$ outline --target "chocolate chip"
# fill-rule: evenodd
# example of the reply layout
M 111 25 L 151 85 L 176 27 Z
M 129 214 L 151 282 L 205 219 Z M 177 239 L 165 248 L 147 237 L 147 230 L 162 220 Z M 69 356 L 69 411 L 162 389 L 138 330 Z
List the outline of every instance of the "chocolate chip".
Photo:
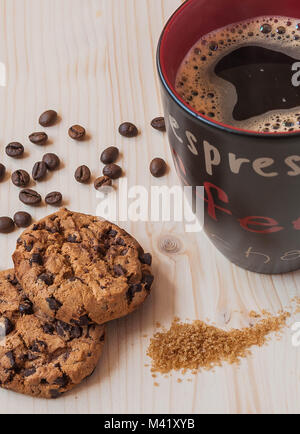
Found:
M 8 275 L 6 278 L 9 283 L 14 286 L 17 286 L 19 283 L 17 279 L 14 275 Z
M 33 310 L 33 306 L 32 302 L 28 299 L 26 299 L 22 301 L 19 306 L 19 312 L 23 315 L 33 315 L 34 311 Z
M 132 138 L 138 136 L 138 131 L 137 127 L 133 124 L 129 122 L 124 122 L 126 123 L 121 124 L 119 128 L 119 131 L 120 135 L 121 135 L 128 138 Z
M 19 212 L 15 213 L 14 218 L 14 222 L 18 228 L 24 228 L 29 227 L 32 221 L 32 218 L 30 214 L 22 211 L 23 212 Z
M 104 177 L 97 178 L 94 183 L 94 186 L 96 190 L 99 190 L 106 187 L 112 187 L 112 179 L 106 176 L 102 176 Z
M 48 392 L 50 392 L 50 395 L 52 399 L 56 399 L 60 397 L 61 395 L 61 394 L 58 390 L 54 389 L 52 389 Z
M 45 145 L 48 140 L 48 136 L 46 133 L 42 132 L 34 132 L 36 133 L 32 133 L 29 137 L 29 139 L 33 144 L 40 145 Z
M 105 166 L 103 170 L 103 175 L 109 178 L 114 180 L 120 178 L 122 175 L 122 168 L 119 166 L 115 164 L 111 164 L 106 166 Z
M 65 374 L 61 375 L 63 376 L 57 378 L 53 383 L 54 384 L 59 386 L 59 387 L 63 388 L 67 386 L 69 382 L 69 377 Z
M 140 284 L 135 284 L 130 286 L 128 291 L 127 292 L 127 298 L 129 305 L 133 301 L 135 294 L 142 291 L 142 285 Z
M 161 158 L 157 158 L 153 160 L 152 161 L 150 165 L 150 171 L 153 176 L 157 178 L 159 178 L 165 175 L 167 171 L 167 166 L 166 162 L 162 159 Z
M 5 150 L 7 155 L 12 158 L 17 158 L 21 157 L 24 153 L 24 147 L 21 143 L 15 142 L 14 142 L 7 145 Z
M 126 271 L 120 264 L 118 264 L 114 266 L 114 272 L 116 275 L 117 276 L 122 276 L 126 275 L 127 272 Z
M 54 281 L 54 276 L 52 274 L 48 273 L 44 273 L 38 276 L 38 280 L 42 281 L 43 282 L 48 286 L 49 286 L 53 285 Z
M 108 236 L 111 238 L 115 238 L 117 236 L 118 232 L 114 230 L 110 230 L 108 233 Z
M 87 166 L 83 165 L 79 167 L 78 168 L 75 173 L 75 178 L 77 182 L 82 183 L 88 183 L 91 177 L 91 172 L 89 168 Z
M 71 323 L 81 327 L 86 326 L 87 326 L 92 322 L 90 318 L 89 319 L 88 315 L 83 315 L 85 316 L 81 316 L 78 321 L 76 320 L 71 320 Z
M 11 366 L 11 370 L 12 369 L 16 368 L 16 363 L 15 359 L 14 354 L 11 350 L 9 353 L 8 351 L 5 355 L 8 359 Z
M 42 200 L 41 196 L 36 191 L 29 189 L 25 189 L 20 192 L 19 197 L 20 201 L 25 204 L 28 205 L 34 206 L 40 204 Z
M 117 244 L 121 246 L 126 246 L 126 242 L 121 238 L 118 238 L 116 241 Z
M 80 243 L 80 241 L 77 241 L 77 239 L 76 235 L 68 235 L 67 240 L 67 242 L 75 244 L 76 243 Z
M 60 165 L 60 160 L 58 156 L 56 154 L 52 153 L 48 153 L 44 155 L 42 160 L 46 165 L 48 170 L 53 171 L 57 169 Z
M 165 118 L 163 117 L 158 117 L 154 119 L 153 119 L 151 123 L 151 126 L 155 129 L 162 132 L 165 132 L 166 130 Z
M 144 254 L 140 256 L 140 261 L 144 264 L 151 266 L 152 264 L 152 255 L 150 254 Z
M 14 329 L 14 326 L 12 322 L 6 317 L 2 317 L 0 320 L 0 337 L 6 336 L 10 334 Z
M 101 162 L 106 165 L 110 164 L 115 163 L 119 156 L 119 149 L 116 147 L 110 147 L 106 149 L 105 149 L 102 154 L 101 157 Z
M 25 241 L 24 243 L 24 247 L 26 251 L 27 252 L 31 252 L 33 248 L 33 242 L 32 242 L 29 244 L 28 245 Z
M 143 277 L 142 283 L 146 284 L 145 285 L 145 289 L 148 291 L 150 291 L 152 285 L 154 280 L 154 276 L 150 274 L 145 274 Z
M 79 141 L 83 139 L 84 139 L 85 135 L 86 135 L 86 131 L 85 130 L 82 126 L 78 125 L 73 125 L 69 130 L 69 136 L 73 139 Z
M 54 328 L 55 327 L 50 324 L 47 323 L 43 325 L 42 328 L 45 334 L 52 335 L 53 335 L 55 330 Z
M 11 232 L 15 229 L 15 225 L 13 220 L 11 218 L 7 217 L 0 217 L 0 233 L 6 234 Z
M 14 185 L 18 187 L 26 187 L 30 182 L 30 175 L 24 170 L 18 170 L 12 173 L 11 179 Z
M 56 111 L 52 110 L 48 110 L 43 113 L 42 114 L 39 119 L 39 124 L 44 127 L 48 127 L 52 126 L 56 123 L 57 119 L 58 116 Z
M 30 368 L 32 369 L 26 369 L 24 372 L 24 377 L 29 377 L 35 374 L 36 373 L 36 369 L 34 368 Z
M 51 192 L 46 196 L 45 201 L 48 205 L 55 206 L 59 206 L 62 202 L 63 198 L 61 193 L 59 192 Z
M 43 257 L 38 253 L 34 253 L 31 258 L 30 261 L 31 266 L 32 264 L 36 264 L 42 266 L 43 264 Z
M 6 167 L 2 164 L 0 164 L 0 181 L 4 181 L 3 180 L 5 176 L 6 171 Z
M 49 298 L 46 298 L 46 302 L 48 303 L 50 310 L 56 312 L 62 307 L 62 303 L 61 303 L 53 297 Z
M 36 340 L 30 348 L 31 351 L 35 353 L 40 353 L 46 351 L 48 347 L 46 343 L 46 342 L 40 340 Z

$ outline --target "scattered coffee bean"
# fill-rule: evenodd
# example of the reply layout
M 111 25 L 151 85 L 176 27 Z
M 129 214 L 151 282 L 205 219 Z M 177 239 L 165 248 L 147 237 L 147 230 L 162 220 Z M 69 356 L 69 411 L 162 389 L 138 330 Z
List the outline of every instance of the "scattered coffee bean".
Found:
M 52 126 L 56 123 L 57 119 L 57 112 L 53 110 L 50 110 L 46 111 L 40 116 L 39 121 L 40 125 L 44 127 L 48 127 Z
M 103 170 L 103 175 L 109 178 L 114 180 L 120 178 L 122 175 L 122 168 L 119 166 L 115 164 L 111 164 L 106 166 L 105 166 Z
M 43 162 L 37 162 L 34 166 L 32 172 L 32 176 L 35 181 L 40 181 L 44 179 L 47 173 L 47 167 L 45 163 Z
M 101 156 L 101 161 L 102 163 L 107 165 L 110 164 L 115 163 L 119 156 L 119 149 L 116 147 L 110 147 L 103 151 L 103 152 Z
M 48 170 L 53 171 L 57 169 L 60 165 L 60 161 L 59 157 L 55 154 L 51 153 L 46 153 L 48 154 L 45 154 L 42 160 L 46 165 Z
M 29 136 L 29 140 L 34 144 L 39 145 L 45 145 L 48 139 L 48 137 L 46 133 L 42 132 L 35 132 L 37 133 L 33 133 Z
M 0 180 L 1 182 L 4 178 L 6 173 L 6 167 L 2 164 L 0 164 Z
M 30 214 L 26 212 L 17 212 L 14 216 L 14 222 L 17 227 L 21 228 L 25 228 L 29 226 L 30 226 L 31 222 L 32 222 L 32 218 Z
M 79 141 L 83 139 L 84 139 L 85 135 L 86 135 L 86 131 L 82 126 L 78 125 L 73 125 L 69 130 L 69 136 L 73 139 Z
M 59 192 L 51 192 L 46 196 L 45 201 L 48 205 L 54 206 L 58 206 L 61 204 L 63 197 L 62 199 L 62 194 Z
M 85 183 L 89 182 L 90 178 L 91 178 L 91 174 L 90 170 L 87 166 L 83 165 L 76 170 L 75 174 L 75 178 L 77 182 L 81 183 Z
M 7 217 L 0 217 L 0 233 L 9 233 L 13 231 L 15 227 L 14 221 L 11 218 Z
M 133 124 L 128 122 L 124 122 L 126 123 L 121 124 L 119 128 L 119 131 L 120 135 L 121 135 L 128 138 L 132 138 L 138 136 L 138 131 L 137 127 Z
M 153 119 L 151 123 L 151 126 L 155 129 L 162 132 L 166 132 L 166 128 L 165 119 L 164 117 L 158 117 L 154 119 Z
M 94 184 L 96 190 L 100 190 L 102 188 L 107 187 L 111 187 L 112 185 L 112 179 L 106 176 L 101 177 L 97 178 Z
M 33 190 L 29 189 L 25 189 L 21 191 L 19 195 L 19 198 L 21 202 L 27 205 L 34 206 L 40 204 L 42 200 L 40 194 Z
M 14 158 L 18 158 L 22 156 L 24 153 L 24 147 L 21 143 L 15 142 L 11 143 L 6 146 L 6 154 L 10 157 Z
M 15 186 L 24 188 L 25 187 L 29 185 L 30 181 L 30 175 L 24 170 L 18 170 L 14 172 L 13 173 L 11 177 L 12 181 Z
M 153 176 L 157 178 L 161 177 L 165 175 L 167 171 L 167 166 L 166 162 L 163 159 L 159 158 L 155 158 L 151 163 L 150 167 L 150 171 Z

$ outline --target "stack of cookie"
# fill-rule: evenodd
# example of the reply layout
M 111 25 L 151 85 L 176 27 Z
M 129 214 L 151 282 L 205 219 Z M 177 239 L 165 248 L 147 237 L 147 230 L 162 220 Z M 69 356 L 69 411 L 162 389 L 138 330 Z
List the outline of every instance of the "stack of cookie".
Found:
M 124 316 L 132 312 L 145 301 L 150 292 L 153 279 L 150 269 L 152 259 L 128 233 L 113 224 L 95 217 L 63 210 L 41 220 L 26 230 L 17 241 L 17 246 L 13 258 L 15 269 L 0 273 L 0 385 L 4 388 L 34 396 L 46 398 L 56 398 L 80 383 L 93 373 L 101 354 L 105 336 L 105 323 Z

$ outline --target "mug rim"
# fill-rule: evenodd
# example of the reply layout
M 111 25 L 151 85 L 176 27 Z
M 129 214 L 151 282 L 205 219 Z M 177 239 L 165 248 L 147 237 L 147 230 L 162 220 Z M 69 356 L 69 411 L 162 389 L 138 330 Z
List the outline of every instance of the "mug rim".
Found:
M 183 4 L 178 7 L 171 16 L 164 27 L 159 39 L 157 51 L 157 66 L 160 79 L 164 87 L 173 100 L 186 112 L 194 118 L 210 126 L 229 133 L 259 138 L 273 138 L 271 139 L 294 137 L 300 136 L 300 129 L 295 131 L 285 132 L 261 132 L 239 128 L 214 120 L 193 109 L 178 93 L 169 80 L 166 70 L 163 63 L 163 54 L 162 50 L 165 37 L 171 24 L 172 24 L 179 14 L 183 13 L 185 8 L 191 3 L 198 0 L 186 0 Z

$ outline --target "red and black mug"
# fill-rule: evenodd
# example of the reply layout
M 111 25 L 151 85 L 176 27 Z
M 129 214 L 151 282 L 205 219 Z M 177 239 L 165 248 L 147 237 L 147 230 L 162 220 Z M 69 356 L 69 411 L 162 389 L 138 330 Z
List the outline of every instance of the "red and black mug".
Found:
M 184 185 L 193 186 L 204 186 L 205 194 L 205 221 L 204 228 L 207 235 L 219 251 L 235 264 L 245 269 L 259 273 L 272 274 L 284 273 L 300 269 L 300 131 L 281 133 L 263 133 L 243 130 L 220 123 L 193 110 L 180 96 L 175 89 L 176 75 L 183 60 L 189 51 L 201 37 L 217 29 L 258 16 L 282 16 L 300 18 L 300 0 L 275 1 L 271 0 L 187 0 L 174 14 L 167 24 L 160 39 L 158 51 L 158 68 L 162 86 L 162 94 L 169 139 L 177 172 Z M 239 164 L 242 160 L 246 164 Z

